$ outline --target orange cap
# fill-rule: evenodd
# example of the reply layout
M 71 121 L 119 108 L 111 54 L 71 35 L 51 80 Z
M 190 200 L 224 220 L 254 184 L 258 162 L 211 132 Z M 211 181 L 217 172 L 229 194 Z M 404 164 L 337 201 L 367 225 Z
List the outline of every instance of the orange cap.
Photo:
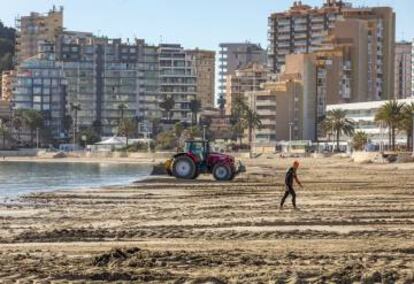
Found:
M 299 167 L 299 161 L 294 161 L 293 166 L 295 167 Z

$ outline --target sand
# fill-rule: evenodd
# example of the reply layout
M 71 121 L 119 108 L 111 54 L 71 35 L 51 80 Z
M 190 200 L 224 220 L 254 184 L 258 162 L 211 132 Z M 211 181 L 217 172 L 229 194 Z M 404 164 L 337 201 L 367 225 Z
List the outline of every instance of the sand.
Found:
M 230 183 L 217 183 L 207 176 L 195 182 L 183 182 L 168 178 L 157 178 L 125 187 L 64 191 L 28 195 L 15 204 L 0 205 L 0 283 L 120 283 L 414 283 L 414 165 L 358 165 L 346 159 L 325 159 L 304 159 L 299 173 L 305 188 L 297 190 L 300 211 L 292 211 L 289 198 L 285 210 L 279 211 L 278 204 L 283 192 L 282 184 L 284 172 L 291 159 L 247 161 L 248 172 Z

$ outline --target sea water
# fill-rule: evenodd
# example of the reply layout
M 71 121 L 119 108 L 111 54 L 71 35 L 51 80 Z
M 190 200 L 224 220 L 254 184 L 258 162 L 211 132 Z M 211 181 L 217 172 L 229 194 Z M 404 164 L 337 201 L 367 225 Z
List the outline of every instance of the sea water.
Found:
M 146 177 L 150 174 L 151 169 L 150 165 L 118 163 L 82 163 L 60 162 L 16 162 L 2 161 L 0 164 L 0 199 L 17 197 L 26 194 L 34 192 L 44 192 L 48 191 L 87 188 L 91 188 L 115 185 L 126 185 Z

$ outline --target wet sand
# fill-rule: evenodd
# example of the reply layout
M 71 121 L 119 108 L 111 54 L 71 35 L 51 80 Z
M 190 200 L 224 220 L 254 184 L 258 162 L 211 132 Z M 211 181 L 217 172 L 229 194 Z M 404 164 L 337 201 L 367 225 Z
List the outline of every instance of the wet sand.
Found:
M 282 184 L 284 172 L 291 160 L 257 160 L 248 163 L 248 173 L 229 183 L 218 183 L 205 176 L 195 182 L 182 182 L 169 178 L 157 178 L 125 187 L 34 194 L 24 198 L 21 204 L 4 204 L 0 206 L 0 283 L 79 283 L 234 283 L 414 283 L 414 165 L 359 165 L 344 159 L 326 159 L 304 159 L 299 173 L 305 188 L 297 190 L 300 211 L 292 211 L 289 198 L 285 210 L 279 211 L 278 204 L 283 192 Z

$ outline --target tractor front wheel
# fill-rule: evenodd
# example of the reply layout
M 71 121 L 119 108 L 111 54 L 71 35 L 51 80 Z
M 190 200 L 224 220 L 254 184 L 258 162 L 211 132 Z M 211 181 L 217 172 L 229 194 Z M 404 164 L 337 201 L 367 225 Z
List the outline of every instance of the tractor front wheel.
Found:
M 231 179 L 233 175 L 232 171 L 230 167 L 226 165 L 216 165 L 213 169 L 213 174 L 214 178 L 218 181 L 226 181 L 231 180 Z
M 196 176 L 196 166 L 194 162 L 190 157 L 184 156 L 180 156 L 175 159 L 172 167 L 172 171 L 173 175 L 177 178 L 184 179 L 194 179 Z

